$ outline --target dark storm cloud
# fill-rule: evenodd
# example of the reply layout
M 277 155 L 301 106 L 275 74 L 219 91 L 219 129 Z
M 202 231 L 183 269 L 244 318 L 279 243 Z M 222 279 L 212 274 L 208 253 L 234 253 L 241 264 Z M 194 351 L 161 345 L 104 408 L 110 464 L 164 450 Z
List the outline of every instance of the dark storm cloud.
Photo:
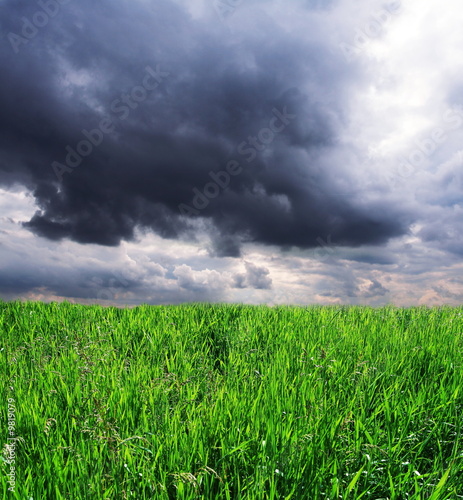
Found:
M 94 299 L 99 298 L 97 292 L 104 287 L 109 288 L 110 280 L 113 276 L 105 275 L 99 271 L 98 275 L 85 270 L 79 269 L 73 270 L 66 267 L 62 267 L 54 268 L 48 265 L 42 265 L 38 269 L 34 262 L 20 264 L 11 263 L 9 269 L 3 269 L 0 278 L 0 296 L 8 298 L 22 296 L 42 290 L 46 290 L 51 294 L 67 298 L 86 299 Z M 97 289 L 97 286 L 100 282 L 95 281 L 97 275 L 102 284 Z M 104 277 L 107 281 L 102 281 Z
M 462 220 L 462 209 L 455 209 L 455 211 L 448 213 L 441 213 L 440 211 L 435 214 L 435 221 L 426 222 L 423 228 L 417 233 L 420 238 L 431 247 L 446 251 L 459 257 L 463 256 L 463 237 L 459 228 Z
M 0 185 L 22 184 L 31 190 L 40 209 L 25 226 L 35 233 L 51 240 L 69 238 L 77 242 L 114 246 L 134 238 L 134 229 L 151 230 L 166 238 L 193 238 L 197 220 L 203 217 L 214 242 L 210 254 L 239 256 L 242 241 L 286 247 L 316 248 L 318 239 L 331 238 L 335 245 L 356 246 L 381 243 L 406 232 L 409 221 L 386 204 L 362 202 L 332 195 L 332 179 L 344 165 L 325 165 L 322 160 L 325 152 L 337 147 L 345 118 L 342 105 L 356 79 L 357 66 L 344 64 L 342 53 L 330 52 L 330 47 L 293 37 L 273 19 L 262 15 L 254 19 L 253 29 L 226 33 L 220 23 L 192 19 L 183 8 L 167 0 L 146 4 L 124 1 L 46 2 L 50 15 L 40 3 L 8 0 L 2 3 L 0 54 L 3 62 L 0 80 L 0 149 Z M 80 161 L 73 151 L 82 152 Z M 244 6 L 233 15 L 236 20 Z
M 463 237 L 459 229 L 462 217 L 463 183 L 462 167 L 463 163 L 463 154 L 461 149 L 446 162 L 436 167 L 435 171 L 424 176 L 420 188 L 417 192 L 417 199 L 428 206 L 423 211 L 420 222 L 421 228 L 417 233 L 418 237 L 429 246 L 445 251 L 458 257 L 463 256 Z

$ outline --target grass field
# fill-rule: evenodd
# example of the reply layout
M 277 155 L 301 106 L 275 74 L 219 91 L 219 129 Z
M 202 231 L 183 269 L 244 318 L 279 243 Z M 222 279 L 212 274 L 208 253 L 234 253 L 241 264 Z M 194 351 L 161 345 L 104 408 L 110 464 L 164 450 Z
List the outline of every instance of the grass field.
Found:
M 130 309 L 40 303 L 0 302 L 0 410 L 2 425 L 1 495 L 6 499 L 232 499 L 422 499 L 439 500 L 463 498 L 463 308 L 273 307 L 229 305 L 142 306 Z M 9 492 L 8 475 L 14 466 L 15 490 Z

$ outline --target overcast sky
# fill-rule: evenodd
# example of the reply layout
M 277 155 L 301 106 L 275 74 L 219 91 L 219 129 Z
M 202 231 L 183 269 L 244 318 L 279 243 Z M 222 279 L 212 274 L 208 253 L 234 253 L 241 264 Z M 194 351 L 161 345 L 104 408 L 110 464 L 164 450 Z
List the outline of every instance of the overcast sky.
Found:
M 442 1 L 302 0 L 0 0 L 0 298 L 128 305 L 203 301 L 257 303 L 407 305 L 461 304 L 463 297 L 463 29 L 463 15 L 457 0 Z

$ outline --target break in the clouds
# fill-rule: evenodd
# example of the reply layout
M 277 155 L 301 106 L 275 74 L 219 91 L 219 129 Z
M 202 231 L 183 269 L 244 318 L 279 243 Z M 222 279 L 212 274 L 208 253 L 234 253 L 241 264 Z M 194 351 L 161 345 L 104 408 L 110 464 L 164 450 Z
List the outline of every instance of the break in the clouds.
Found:
M 1 3 L 0 150 L 0 186 L 4 191 L 1 251 L 6 264 L 0 283 L 2 296 L 63 297 L 85 300 L 176 302 L 198 299 L 267 302 L 355 302 L 382 303 L 395 300 L 412 275 L 421 275 L 430 302 L 462 296 L 458 262 L 463 252 L 458 227 L 461 222 L 462 177 L 463 75 L 459 55 L 463 40 L 456 8 L 443 12 L 436 0 L 423 5 L 416 0 L 383 2 L 246 0 L 147 1 L 6 0 Z M 22 267 L 14 250 L 37 259 Z M 447 272 L 457 281 L 446 287 Z M 420 264 L 409 262 L 412 252 Z

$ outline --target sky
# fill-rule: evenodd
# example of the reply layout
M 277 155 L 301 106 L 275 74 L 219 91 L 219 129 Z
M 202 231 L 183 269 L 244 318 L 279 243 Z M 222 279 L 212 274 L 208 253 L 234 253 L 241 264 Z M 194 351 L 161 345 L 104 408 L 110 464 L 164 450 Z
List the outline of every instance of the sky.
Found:
M 441 1 L 313 0 L 26 0 L 0 0 L 0 298 L 6 300 L 66 301 L 124 306 L 208 301 L 262 304 L 458 305 L 463 301 L 463 60 L 463 14 L 456 0 Z

